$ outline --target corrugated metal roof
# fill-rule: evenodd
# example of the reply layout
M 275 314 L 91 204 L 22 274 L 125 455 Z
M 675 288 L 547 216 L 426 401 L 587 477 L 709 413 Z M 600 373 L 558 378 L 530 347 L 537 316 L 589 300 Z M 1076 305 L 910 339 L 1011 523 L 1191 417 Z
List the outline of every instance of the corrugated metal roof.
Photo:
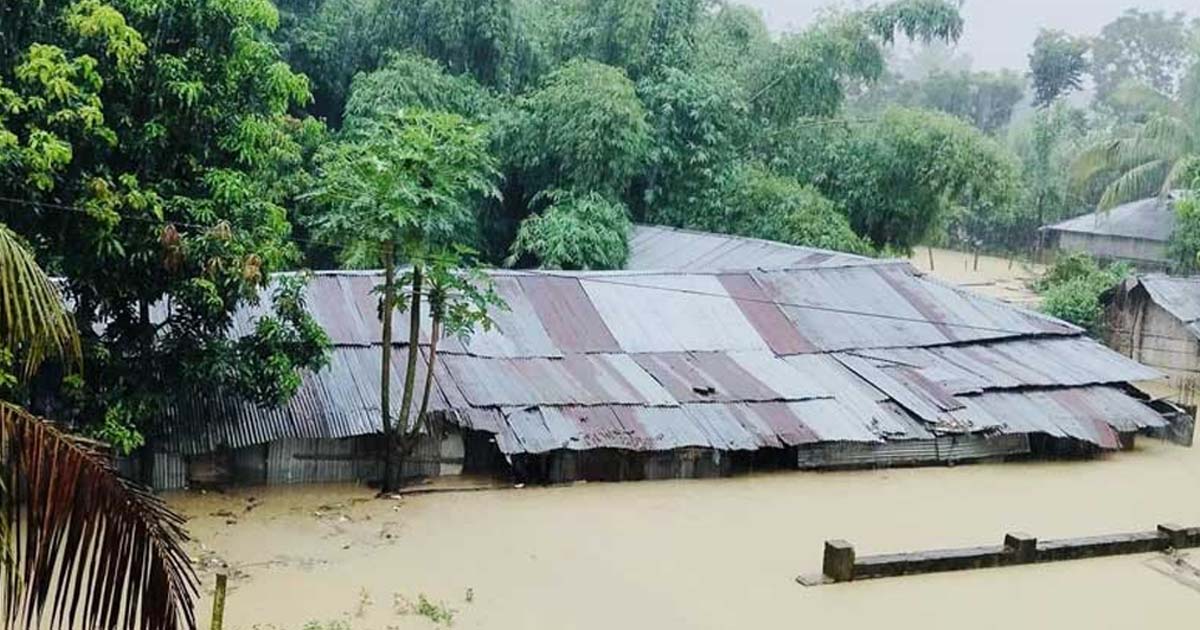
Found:
M 1081 233 L 1164 242 L 1168 242 L 1176 226 L 1177 217 L 1169 201 L 1154 197 L 1121 205 L 1106 211 L 1097 211 L 1042 228 L 1048 231 Z
M 902 262 L 863 261 L 852 265 L 715 273 L 663 272 L 545 273 L 497 271 L 492 274 L 510 309 L 496 314 L 497 329 L 462 342 L 446 339 L 439 354 L 432 405 L 466 427 L 494 434 L 501 451 L 509 455 L 561 449 L 609 448 L 659 451 L 690 446 L 742 450 L 826 441 L 879 443 L 944 435 L 1040 432 L 1114 447 L 1113 433 L 1155 423 L 1158 415 L 1120 390 L 1124 382 L 1154 378 L 1157 374 L 1086 339 L 1077 327 L 930 280 Z M 220 395 L 184 397 L 171 411 L 162 442 L 186 453 L 257 444 L 281 438 L 345 437 L 380 431 L 378 407 L 380 380 L 374 273 L 334 272 L 315 275 L 308 288 L 310 308 L 335 341 L 331 365 L 317 374 L 306 374 L 298 396 L 281 409 L 263 409 Z M 398 409 L 406 351 L 407 317 L 397 316 L 392 391 Z M 252 330 L 254 309 L 238 315 L 238 331 Z
M 869 258 L 840 252 L 797 246 L 751 238 L 658 226 L 638 225 L 632 231 L 629 243 L 630 250 L 626 268 L 633 270 L 649 270 L 658 271 L 673 270 L 709 272 L 713 271 L 767 268 L 838 266 L 871 262 Z
M 1153 301 L 1179 320 L 1196 336 L 1200 338 L 1200 277 L 1175 277 L 1157 274 L 1138 276 L 1137 281 L 1144 287 Z

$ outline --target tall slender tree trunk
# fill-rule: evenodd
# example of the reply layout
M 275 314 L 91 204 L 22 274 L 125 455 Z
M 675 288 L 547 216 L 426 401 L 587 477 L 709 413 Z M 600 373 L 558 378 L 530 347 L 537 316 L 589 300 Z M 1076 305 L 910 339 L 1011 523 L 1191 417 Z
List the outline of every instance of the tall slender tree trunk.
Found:
M 401 406 L 397 422 L 400 428 L 401 448 L 398 454 L 401 463 L 413 445 L 408 424 L 412 406 L 419 350 L 423 281 L 423 268 L 419 262 L 415 262 L 412 273 L 412 295 L 410 301 L 410 320 L 408 352 Z M 402 475 L 402 464 L 398 473 Z M 413 424 L 419 426 L 419 420 Z
M 394 244 L 389 242 L 383 245 L 382 259 L 384 270 L 384 284 L 383 299 L 380 311 L 382 319 L 381 354 L 381 418 L 384 431 L 384 469 L 382 489 L 385 493 L 394 490 L 393 462 L 396 442 L 395 433 L 390 415 L 390 397 L 392 338 L 392 314 L 395 303 L 395 271 Z
M 426 367 L 426 376 L 423 388 L 421 403 L 417 416 L 419 422 L 424 420 L 427 414 L 430 395 L 434 380 L 434 373 L 439 339 L 441 332 L 441 317 L 439 313 L 432 313 L 431 332 L 431 341 L 429 347 L 429 356 Z M 428 425 L 431 435 L 435 435 L 433 425 Z

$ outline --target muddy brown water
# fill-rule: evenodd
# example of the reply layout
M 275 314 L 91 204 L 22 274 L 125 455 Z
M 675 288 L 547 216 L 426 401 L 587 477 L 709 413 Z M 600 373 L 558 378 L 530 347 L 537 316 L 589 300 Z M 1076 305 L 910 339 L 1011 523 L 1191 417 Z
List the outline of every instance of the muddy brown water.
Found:
M 206 591 L 212 588 L 214 571 L 224 561 L 231 575 L 226 628 L 300 629 L 310 621 L 338 622 L 355 629 L 446 627 L 410 611 L 420 595 L 454 613 L 453 628 L 523 629 L 528 628 L 866 628 L 1172 628 L 1200 620 L 1200 594 L 1147 566 L 1153 557 L 1133 556 L 805 588 L 793 582 L 797 574 L 818 570 L 825 538 L 848 538 L 863 553 L 998 543 L 1006 531 L 1025 531 L 1044 538 L 1143 530 L 1163 521 L 1200 526 L 1200 451 L 1143 439 L 1136 450 L 1092 461 L 1020 463 L 825 473 L 787 472 L 727 479 L 578 485 L 415 496 L 399 500 L 375 499 L 368 489 L 345 486 L 246 488 L 222 494 L 174 494 L 168 501 L 188 515 Z M 206 595 L 199 612 L 206 619 L 211 607 Z

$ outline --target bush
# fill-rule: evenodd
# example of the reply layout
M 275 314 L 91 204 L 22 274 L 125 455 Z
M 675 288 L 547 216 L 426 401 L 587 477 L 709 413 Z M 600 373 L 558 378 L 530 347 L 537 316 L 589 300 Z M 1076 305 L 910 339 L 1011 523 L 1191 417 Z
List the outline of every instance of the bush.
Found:
M 539 196 L 550 203 L 540 214 L 531 215 L 521 223 L 507 262 L 511 266 L 524 258 L 534 258 L 541 268 L 571 270 L 609 270 L 622 268 L 628 256 L 628 237 L 631 224 L 625 206 L 594 192 L 583 194 L 554 191 Z
M 1095 334 L 1101 333 L 1103 313 L 1101 296 L 1130 275 L 1131 267 L 1125 263 L 1116 263 L 1104 268 L 1092 257 L 1084 253 L 1072 253 L 1059 258 L 1034 287 L 1043 297 L 1042 312 L 1085 328 Z
M 1193 192 L 1175 204 L 1175 210 L 1177 217 L 1176 227 L 1169 244 L 1169 255 L 1173 273 L 1188 275 L 1196 273 L 1200 268 L 1200 196 L 1195 191 L 1200 189 L 1200 179 L 1197 179 Z
M 736 203 L 731 204 L 740 215 L 738 232 L 744 235 L 798 245 L 868 255 L 872 253 L 871 245 L 851 228 L 848 218 L 842 213 L 834 202 L 825 197 L 816 189 L 790 178 L 770 174 L 755 168 L 747 168 L 740 175 L 734 196 Z
M 1095 290 L 1095 286 L 1088 278 L 1078 277 L 1053 286 L 1042 292 L 1043 303 L 1042 310 L 1049 315 L 1065 320 L 1094 332 L 1098 330 L 1102 321 L 1103 311 L 1100 300 L 1101 293 Z

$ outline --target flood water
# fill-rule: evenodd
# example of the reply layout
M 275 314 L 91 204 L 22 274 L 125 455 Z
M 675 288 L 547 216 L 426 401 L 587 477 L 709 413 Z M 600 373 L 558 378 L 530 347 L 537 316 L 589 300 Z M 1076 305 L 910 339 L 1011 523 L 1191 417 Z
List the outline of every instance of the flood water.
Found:
M 296 629 L 311 621 L 338 622 L 355 629 L 448 627 L 411 612 L 420 596 L 453 613 L 453 628 L 525 629 L 530 628 L 868 628 L 1168 628 L 1194 624 L 1200 617 L 1200 593 L 1151 569 L 1149 555 L 880 580 L 806 589 L 793 581 L 798 574 L 819 571 L 823 540 L 838 537 L 854 542 L 860 554 L 998 543 L 1006 531 L 1021 531 L 1046 538 L 1146 530 L 1163 521 L 1200 526 L 1200 451 L 1144 439 L 1136 450 L 1093 461 L 1004 464 L 829 473 L 789 472 L 727 479 L 581 485 L 412 496 L 401 500 L 374 499 L 370 490 L 345 486 L 238 490 L 223 494 L 175 494 L 168 501 L 188 515 L 206 591 L 212 588 L 214 568 L 225 562 L 231 575 L 225 627 Z M 210 608 L 207 595 L 198 611 L 206 626 Z

